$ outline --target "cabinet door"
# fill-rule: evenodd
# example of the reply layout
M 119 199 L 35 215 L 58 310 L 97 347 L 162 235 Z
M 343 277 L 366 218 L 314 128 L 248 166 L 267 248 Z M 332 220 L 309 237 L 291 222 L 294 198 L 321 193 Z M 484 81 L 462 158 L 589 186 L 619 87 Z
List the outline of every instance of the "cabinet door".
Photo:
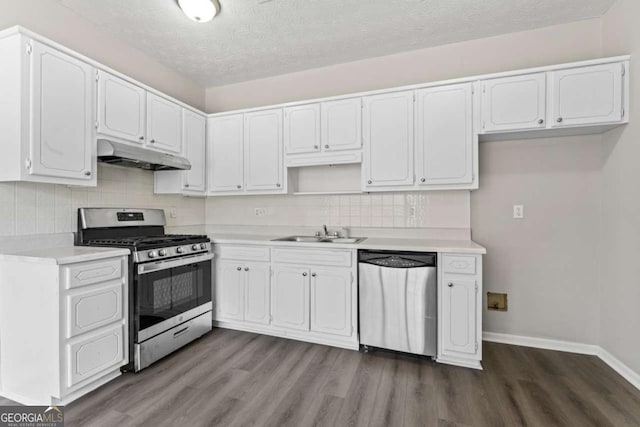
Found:
M 248 264 L 244 266 L 245 280 L 244 320 L 246 321 L 264 324 L 270 324 L 270 264 Z
M 146 106 L 146 94 L 145 90 L 126 81 L 102 71 L 98 71 L 98 133 L 124 139 L 133 142 L 142 144 L 145 138 Z
M 320 151 L 320 104 L 311 104 L 309 105 L 297 106 L 284 109 L 284 137 L 286 153 L 289 154 L 308 153 Z
M 273 267 L 272 295 L 271 299 L 272 325 L 299 330 L 309 330 L 309 270 L 304 268 L 286 267 Z
M 30 90 L 31 124 L 30 140 L 31 160 L 30 174 L 86 180 L 91 180 L 95 144 L 93 134 L 94 109 L 93 94 L 93 69 L 87 64 L 45 45 L 32 41 Z
M 209 119 L 208 134 L 208 146 L 207 150 L 208 160 L 208 184 L 210 192 L 243 192 L 243 115 L 232 115 Z
M 182 152 L 182 108 L 175 103 L 151 93 L 147 93 L 147 138 L 151 148 L 178 153 Z
M 324 151 L 342 150 L 349 149 L 357 149 L 361 147 L 362 143 L 362 103 L 361 98 L 356 98 L 322 103 L 321 109 L 322 133 L 322 146 Z
M 244 173 L 246 190 L 251 191 L 279 190 L 283 188 L 283 148 L 282 125 L 282 109 L 277 109 L 245 114 L 245 122 Z
M 473 181 L 473 147 L 474 137 L 473 128 L 472 83 L 463 84 L 425 89 L 417 92 L 417 132 L 416 137 L 417 171 L 418 185 L 426 185 L 467 184 Z
M 482 82 L 482 132 L 523 130 L 545 128 L 546 96 L 546 73 L 538 73 L 519 76 L 493 79 Z
M 550 86 L 551 112 L 550 117 L 553 127 L 584 125 L 621 121 L 622 117 L 623 99 L 622 92 L 623 64 L 616 63 L 556 71 L 550 73 Z
M 413 92 L 398 92 L 364 98 L 364 166 L 365 188 L 388 186 L 402 186 L 413 185 L 414 181 L 413 155 L 414 149 L 413 106 Z
M 477 322 L 477 288 L 475 280 L 467 280 L 449 279 L 445 278 L 443 286 L 442 308 L 443 312 L 441 318 L 443 323 L 442 327 L 443 339 L 442 337 L 443 353 L 454 355 L 457 353 L 461 353 L 465 355 L 474 355 L 477 351 L 476 320 Z
M 227 261 L 218 261 L 216 265 L 216 275 L 214 285 L 215 290 L 214 294 L 216 299 L 215 301 L 216 317 L 217 320 L 243 320 L 244 278 L 243 270 L 241 264 Z
M 352 305 L 351 296 L 352 274 L 350 270 L 335 270 L 311 269 L 311 330 L 314 331 L 344 336 L 352 336 L 352 316 L 351 309 Z
M 184 154 L 191 164 L 191 169 L 183 173 L 183 188 L 188 191 L 201 192 L 205 192 L 206 172 L 205 165 L 206 121 L 204 117 L 189 110 L 183 109 L 182 115 L 183 119 L 183 132 Z

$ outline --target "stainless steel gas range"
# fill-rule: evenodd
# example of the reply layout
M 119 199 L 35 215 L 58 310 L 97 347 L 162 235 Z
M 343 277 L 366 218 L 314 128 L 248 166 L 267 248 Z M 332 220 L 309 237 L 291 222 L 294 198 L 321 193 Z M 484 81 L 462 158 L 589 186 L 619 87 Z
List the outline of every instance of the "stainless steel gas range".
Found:
M 130 352 L 134 359 L 125 369 L 137 372 L 206 333 L 212 329 L 212 264 L 213 255 L 209 238 L 203 235 L 166 235 L 164 228 L 166 224 L 164 210 L 158 209 L 80 208 L 78 212 L 78 230 L 76 243 L 80 245 L 130 248 L 131 252 L 130 263 L 129 298 Z

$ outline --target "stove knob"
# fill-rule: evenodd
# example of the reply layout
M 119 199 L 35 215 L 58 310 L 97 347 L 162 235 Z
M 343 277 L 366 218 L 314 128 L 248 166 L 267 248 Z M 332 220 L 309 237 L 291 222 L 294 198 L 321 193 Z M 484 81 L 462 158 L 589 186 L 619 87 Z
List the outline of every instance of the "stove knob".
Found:
M 207 247 L 205 243 L 201 243 L 200 246 L 200 248 L 204 250 Z
M 191 247 L 193 251 L 194 249 L 194 251 L 199 249 L 199 245 L 195 244 Z
M 176 250 L 178 254 L 180 254 L 184 252 L 184 248 L 182 247 L 178 247 Z
M 156 252 L 154 251 L 149 251 L 148 254 L 147 254 L 149 258 L 155 258 L 156 256 Z
M 160 257 L 161 256 L 165 256 L 167 255 L 167 251 L 163 249 L 162 248 L 159 252 Z

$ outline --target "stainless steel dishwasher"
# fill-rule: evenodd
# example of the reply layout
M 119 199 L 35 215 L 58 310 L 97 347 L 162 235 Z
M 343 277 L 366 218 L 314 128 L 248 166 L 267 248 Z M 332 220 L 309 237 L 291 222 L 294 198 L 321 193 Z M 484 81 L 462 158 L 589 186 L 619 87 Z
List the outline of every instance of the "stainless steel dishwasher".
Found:
M 390 251 L 359 251 L 359 310 L 360 342 L 367 351 L 369 346 L 422 355 L 435 356 L 437 344 L 437 255 L 433 253 L 401 252 Z

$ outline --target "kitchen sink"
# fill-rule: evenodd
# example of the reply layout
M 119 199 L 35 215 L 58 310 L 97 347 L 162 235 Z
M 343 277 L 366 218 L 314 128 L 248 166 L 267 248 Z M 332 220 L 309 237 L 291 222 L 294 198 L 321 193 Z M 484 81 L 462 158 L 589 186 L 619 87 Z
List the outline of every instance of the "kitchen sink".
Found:
M 281 238 L 273 239 L 273 241 L 299 242 L 326 243 L 335 243 L 352 244 L 356 244 L 366 240 L 366 238 L 358 237 L 352 237 L 314 236 L 288 236 Z

